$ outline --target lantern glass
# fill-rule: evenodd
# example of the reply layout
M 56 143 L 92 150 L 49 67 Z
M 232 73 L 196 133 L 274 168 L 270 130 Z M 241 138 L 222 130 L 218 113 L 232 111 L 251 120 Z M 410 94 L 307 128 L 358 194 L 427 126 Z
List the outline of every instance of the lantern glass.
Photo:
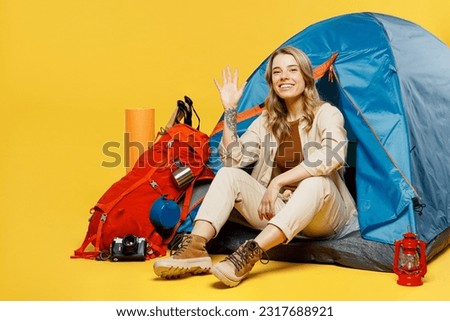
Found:
M 401 253 L 400 256 L 400 267 L 403 271 L 412 273 L 417 271 L 419 267 L 419 257 L 417 253 L 412 253 L 414 254 L 408 253 Z

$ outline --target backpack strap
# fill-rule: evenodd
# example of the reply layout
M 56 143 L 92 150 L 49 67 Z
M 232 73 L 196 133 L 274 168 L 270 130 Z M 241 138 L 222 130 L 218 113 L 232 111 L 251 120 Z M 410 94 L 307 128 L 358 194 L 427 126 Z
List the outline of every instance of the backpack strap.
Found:
M 85 239 L 82 244 L 80 248 L 74 251 L 74 255 L 70 257 L 73 258 L 79 258 L 92 259 L 96 259 L 100 253 L 99 249 L 104 222 L 106 221 L 107 215 L 106 213 L 102 213 L 100 220 L 98 225 L 96 234 L 94 234 L 90 236 L 86 235 Z M 95 245 L 94 251 L 85 252 L 86 249 L 95 239 Z
M 188 214 L 191 200 L 192 198 L 194 187 L 196 179 L 194 179 L 190 184 L 186 190 L 184 199 L 183 204 L 182 210 L 181 212 L 180 223 L 184 221 L 186 218 Z
M 200 118 L 194 107 L 193 102 L 188 96 L 184 96 L 184 101 L 182 100 L 178 100 L 177 102 L 177 106 L 175 116 L 173 115 L 172 117 L 173 121 L 171 120 L 172 124 L 180 124 L 182 119 L 184 119 L 184 124 L 185 124 L 192 127 L 192 116 L 194 112 L 198 122 L 196 129 L 199 130 L 200 128 Z
M 164 256 L 165 255 L 167 250 L 167 246 L 163 240 L 160 234 L 159 235 L 154 228 L 152 232 L 151 232 L 151 233 L 147 238 L 148 247 L 146 255 L 146 259 L 152 259 L 160 256 Z
M 189 107 L 184 101 L 180 100 L 178 100 L 177 103 L 178 112 L 177 117 L 175 121 L 175 123 L 181 123 L 181 120 L 184 119 L 184 124 L 191 126 L 192 126 L 192 112 L 189 108 Z
M 195 128 L 198 130 L 200 130 L 200 118 L 196 111 L 194 107 L 193 102 L 188 96 L 184 96 L 184 101 L 187 105 L 188 107 L 188 111 L 190 115 L 190 122 L 191 122 L 190 126 L 192 126 L 192 112 L 194 113 L 197 119 L 198 123 L 197 127 Z

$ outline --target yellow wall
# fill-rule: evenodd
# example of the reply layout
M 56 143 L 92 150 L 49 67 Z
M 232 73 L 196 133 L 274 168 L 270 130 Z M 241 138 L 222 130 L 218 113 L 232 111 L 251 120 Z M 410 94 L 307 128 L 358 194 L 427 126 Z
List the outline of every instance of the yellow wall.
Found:
M 309 1 L 302 0 L 280 1 L 249 0 L 205 1 L 107 0 L 0 0 L 0 104 L 1 108 L 0 209 L 2 220 L 0 227 L 0 278 L 18 293 L 24 289 L 13 285 L 9 275 L 23 274 L 23 284 L 37 281 L 28 271 L 32 266 L 38 275 L 44 272 L 56 252 L 64 260 L 81 241 L 87 226 L 88 211 L 105 189 L 125 172 L 123 166 L 108 169 L 100 165 L 106 159 L 101 147 L 108 141 L 123 142 L 124 108 L 156 107 L 156 127 L 164 125 L 177 100 L 187 94 L 193 99 L 202 118 L 202 129 L 209 133 L 221 114 L 218 96 L 212 80 L 220 75 L 220 70 L 228 64 L 241 68 L 241 78 L 245 79 L 274 48 L 310 24 L 344 13 L 370 11 L 395 15 L 420 24 L 445 42 L 450 44 L 449 1 L 445 0 L 331 0 Z M 33 263 L 21 264 L 21 254 L 24 250 Z
M 209 133 L 221 114 L 217 93 L 212 81 L 227 63 L 240 68 L 242 80 L 246 78 L 272 50 L 293 35 L 311 24 L 336 15 L 352 12 L 371 11 L 395 15 L 420 24 L 445 42 L 450 44 L 450 26 L 448 22 L 450 3 L 445 0 L 408 0 L 400 1 L 382 0 L 260 1 L 205 1 L 93 0 L 61 1 L 0 0 L 0 41 L 2 130 L 4 139 L 3 145 L 8 156 L 3 167 L 10 168 L 23 151 L 23 143 L 32 139 L 29 146 L 39 160 L 57 169 L 63 170 L 63 166 L 48 162 L 60 157 L 91 175 L 123 173 L 118 169 L 105 169 L 98 166 L 106 158 L 101 152 L 102 145 L 109 140 L 122 142 L 123 108 L 156 107 L 157 127 L 164 125 L 176 101 L 186 94 L 193 98 L 203 120 L 202 129 Z M 76 175 L 81 180 L 84 175 Z

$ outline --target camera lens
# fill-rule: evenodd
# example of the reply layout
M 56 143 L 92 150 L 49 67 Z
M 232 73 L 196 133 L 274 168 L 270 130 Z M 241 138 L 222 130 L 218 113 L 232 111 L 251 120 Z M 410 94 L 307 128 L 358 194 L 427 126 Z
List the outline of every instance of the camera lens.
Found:
M 123 242 L 123 254 L 126 255 L 132 255 L 137 253 L 137 248 L 138 246 L 137 241 L 137 237 L 133 235 L 126 235 L 123 239 L 122 244 Z

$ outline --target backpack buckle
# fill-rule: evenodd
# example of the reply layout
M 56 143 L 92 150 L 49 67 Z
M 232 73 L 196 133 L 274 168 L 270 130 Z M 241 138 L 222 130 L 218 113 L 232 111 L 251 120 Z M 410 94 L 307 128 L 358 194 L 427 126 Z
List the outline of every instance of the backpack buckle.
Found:
M 153 181 L 149 181 L 151 182 L 149 183 L 152 188 L 157 189 L 159 188 L 159 186 L 156 181 L 152 180 Z

